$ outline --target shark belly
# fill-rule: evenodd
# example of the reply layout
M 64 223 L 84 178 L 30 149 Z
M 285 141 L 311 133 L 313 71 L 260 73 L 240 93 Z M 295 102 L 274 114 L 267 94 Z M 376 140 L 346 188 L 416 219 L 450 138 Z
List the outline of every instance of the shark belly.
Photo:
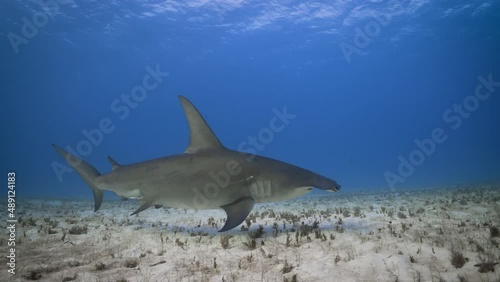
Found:
M 243 197 L 250 195 L 249 191 L 244 186 L 232 185 L 220 185 L 213 180 L 209 175 L 203 176 L 198 175 L 195 177 L 193 176 L 189 176 L 184 179 L 179 179 L 166 182 L 162 193 L 156 194 L 155 203 L 156 203 L 175 208 L 208 209 L 216 209 L 233 202 Z M 196 177 L 197 180 L 193 181 Z
M 199 156 L 194 158 L 189 155 L 180 155 L 173 158 L 167 158 L 151 163 L 123 167 L 107 175 L 103 175 L 99 185 L 101 189 L 110 190 L 121 197 L 132 198 L 155 205 L 162 205 L 175 208 L 214 209 L 219 208 L 243 197 L 250 196 L 249 187 L 252 177 L 248 177 L 243 171 L 236 173 L 228 171 L 227 164 L 235 163 L 234 156 L 215 158 L 208 156 Z

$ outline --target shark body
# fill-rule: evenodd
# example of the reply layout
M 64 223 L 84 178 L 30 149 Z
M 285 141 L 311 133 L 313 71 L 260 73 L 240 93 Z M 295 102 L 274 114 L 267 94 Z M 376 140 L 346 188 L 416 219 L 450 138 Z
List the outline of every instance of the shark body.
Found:
M 113 168 L 111 172 L 101 175 L 94 167 L 58 146 L 53 145 L 56 150 L 93 190 L 96 212 L 102 204 L 104 190 L 112 191 L 124 200 L 131 198 L 139 200 L 142 204 L 133 214 L 138 213 L 152 206 L 158 207 L 165 206 L 176 208 L 210 209 L 223 208 L 227 215 L 227 219 L 220 232 L 230 230 L 242 223 L 251 211 L 255 203 L 281 201 L 301 196 L 311 191 L 313 187 L 332 192 L 338 191 L 341 187 L 333 180 L 310 171 L 281 161 L 231 150 L 225 148 L 210 128 L 194 105 L 184 97 L 178 96 L 187 118 L 190 130 L 190 144 L 183 154 L 170 156 L 128 165 L 121 165 L 108 156 L 108 158 Z

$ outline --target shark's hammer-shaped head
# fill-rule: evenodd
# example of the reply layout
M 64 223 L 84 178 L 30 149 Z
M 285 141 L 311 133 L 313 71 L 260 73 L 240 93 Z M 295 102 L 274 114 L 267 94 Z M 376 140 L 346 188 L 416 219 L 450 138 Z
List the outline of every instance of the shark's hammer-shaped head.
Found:
M 312 175 L 312 179 L 313 187 L 314 187 L 330 192 L 336 192 L 340 190 L 341 186 L 334 180 L 325 177 L 315 173 L 310 172 L 314 175 Z
M 333 180 L 313 172 L 299 167 L 292 167 L 292 174 L 288 173 L 287 176 L 289 178 L 287 182 L 289 189 L 302 189 L 303 187 L 307 187 L 309 192 L 312 187 L 322 190 L 330 192 L 337 192 L 341 187 L 337 182 Z

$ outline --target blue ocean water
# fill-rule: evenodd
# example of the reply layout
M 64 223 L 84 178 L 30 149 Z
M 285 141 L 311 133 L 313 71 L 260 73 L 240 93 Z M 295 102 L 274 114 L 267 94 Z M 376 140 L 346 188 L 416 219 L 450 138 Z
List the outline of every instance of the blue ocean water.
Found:
M 18 195 L 45 197 L 91 197 L 90 191 L 75 172 L 65 172 L 64 161 L 52 148 L 53 143 L 73 150 L 103 173 L 110 171 L 107 155 L 124 164 L 181 153 L 189 142 L 188 128 L 176 95 L 185 95 L 195 104 L 223 143 L 231 149 L 255 150 L 258 154 L 292 163 L 337 180 L 345 191 L 407 189 L 482 182 L 498 182 L 500 178 L 500 58 L 497 47 L 500 43 L 499 4 L 494 1 L 428 1 L 424 0 L 366 1 L 102 1 L 43 0 L 39 1 L 3 1 L 0 5 L 3 101 L 2 106 L 2 172 L 16 171 Z M 272 118 L 285 110 L 292 117 L 282 130 L 268 132 Z M 257 145 L 250 145 L 252 136 L 256 138 Z

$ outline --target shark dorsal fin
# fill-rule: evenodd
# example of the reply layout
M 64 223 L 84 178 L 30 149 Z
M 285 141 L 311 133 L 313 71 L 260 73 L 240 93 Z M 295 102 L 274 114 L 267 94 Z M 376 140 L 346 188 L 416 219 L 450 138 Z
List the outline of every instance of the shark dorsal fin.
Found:
M 188 147 L 185 151 L 185 153 L 192 154 L 202 151 L 211 150 L 224 149 L 224 147 L 208 125 L 202 116 L 193 104 L 183 96 L 178 96 L 186 116 L 188 123 L 190 131 L 190 143 Z
M 113 159 L 109 156 L 107 156 L 108 161 L 109 161 L 112 166 L 112 170 L 114 170 L 118 168 L 119 167 L 121 166 Z

